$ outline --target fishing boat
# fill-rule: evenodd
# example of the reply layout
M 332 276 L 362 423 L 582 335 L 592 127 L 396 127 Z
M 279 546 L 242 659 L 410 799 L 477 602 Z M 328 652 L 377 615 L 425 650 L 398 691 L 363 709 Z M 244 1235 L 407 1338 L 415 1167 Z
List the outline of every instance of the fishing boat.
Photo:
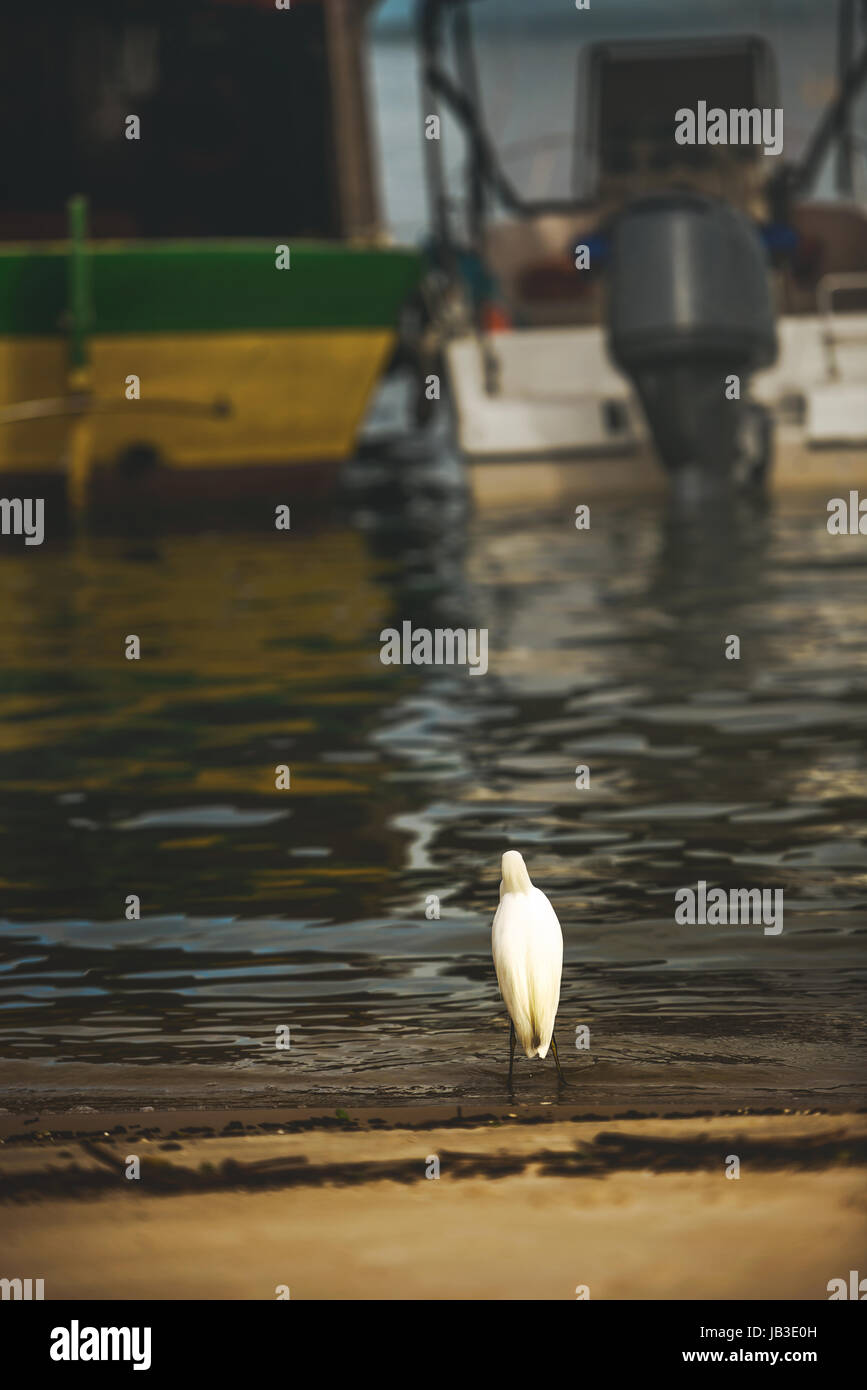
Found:
M 364 66 L 366 0 L 147 0 L 48 0 L 39 7 L 7 6 L 0 21 L 0 119 L 6 132 L 0 213 L 0 468 L 4 492 L 43 493 L 60 483 L 75 507 L 128 495 L 236 501 L 255 491 L 311 496 L 329 490 L 340 462 L 351 453 L 368 401 L 395 348 L 401 307 L 419 278 L 418 252 L 388 243 L 380 221 Z
M 693 8 L 670 31 L 593 37 L 588 6 L 540 44 L 541 8 L 532 26 L 517 24 L 510 50 L 503 30 L 514 6 L 492 13 L 485 0 L 423 0 L 419 12 L 424 111 L 437 137 L 427 144 L 427 174 L 437 286 L 435 311 L 460 442 L 479 500 L 509 504 L 611 492 L 756 488 L 812 489 L 867 484 L 867 212 L 853 192 L 860 151 L 853 133 L 853 107 L 867 75 L 867 5 L 841 0 L 837 9 L 836 65 L 823 107 L 794 159 L 788 154 L 776 56 L 770 38 L 754 32 L 689 33 Z M 546 86 L 559 83 L 550 56 L 574 72 L 573 125 L 566 131 L 516 130 L 523 69 L 534 76 L 532 112 L 546 111 Z M 452 139 L 464 158 L 457 190 L 444 151 Z M 827 4 L 812 15 L 834 40 L 834 13 Z M 814 186 L 833 163 L 834 187 L 819 196 Z M 522 183 L 507 171 L 514 159 L 530 171 Z M 544 197 L 532 195 L 539 171 L 548 178 Z

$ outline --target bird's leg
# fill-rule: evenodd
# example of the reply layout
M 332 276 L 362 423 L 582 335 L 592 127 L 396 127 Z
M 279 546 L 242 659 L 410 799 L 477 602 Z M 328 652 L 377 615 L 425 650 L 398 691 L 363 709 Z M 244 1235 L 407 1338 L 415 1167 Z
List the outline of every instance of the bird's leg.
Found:
M 512 1088 L 512 1078 L 513 1070 L 514 1052 L 516 1037 L 513 1023 L 510 1018 L 509 1039 L 509 1062 L 508 1085 L 510 1091 Z
M 558 1050 L 555 1037 L 552 1031 L 551 1047 L 559 1079 L 559 1083 L 563 1086 L 568 1086 L 560 1063 Z

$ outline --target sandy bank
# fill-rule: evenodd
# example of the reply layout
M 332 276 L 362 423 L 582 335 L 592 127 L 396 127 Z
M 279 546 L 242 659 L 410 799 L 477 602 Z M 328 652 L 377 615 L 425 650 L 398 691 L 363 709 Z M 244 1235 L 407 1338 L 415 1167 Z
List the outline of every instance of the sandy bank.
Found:
M 171 1116 L 146 1117 L 151 1133 L 7 1139 L 0 1149 L 0 1196 L 4 1197 L 5 1265 L 45 1279 L 46 1297 L 273 1299 L 282 1284 L 297 1298 L 575 1298 L 577 1285 L 588 1285 L 592 1298 L 760 1298 L 827 1299 L 827 1280 L 867 1267 L 867 1118 L 863 1115 L 722 1116 L 698 1119 L 579 1122 L 525 1116 L 437 1126 L 434 1119 L 374 1119 L 280 1133 L 274 1132 L 183 1134 Z M 127 1180 L 123 1167 L 133 1154 L 141 1160 L 141 1179 Z M 740 1179 L 725 1178 L 732 1154 L 740 1157 Z M 441 1176 L 427 1178 L 435 1155 Z

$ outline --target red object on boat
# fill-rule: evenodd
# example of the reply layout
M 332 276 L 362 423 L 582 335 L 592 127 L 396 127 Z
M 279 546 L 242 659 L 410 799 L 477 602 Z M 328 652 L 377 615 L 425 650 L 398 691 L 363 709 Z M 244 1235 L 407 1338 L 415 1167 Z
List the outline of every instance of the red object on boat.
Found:
M 513 326 L 512 319 L 501 305 L 491 302 L 487 302 L 482 305 L 481 320 L 483 330 L 489 333 L 504 332 L 512 331 Z

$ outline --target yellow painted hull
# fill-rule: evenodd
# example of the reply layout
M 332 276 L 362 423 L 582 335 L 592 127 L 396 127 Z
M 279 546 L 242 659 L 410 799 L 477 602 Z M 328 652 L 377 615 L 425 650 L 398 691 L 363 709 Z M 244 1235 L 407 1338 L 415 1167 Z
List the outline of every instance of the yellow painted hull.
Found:
M 389 328 L 106 335 L 91 339 L 89 385 L 98 409 L 88 415 L 88 444 L 94 466 L 111 467 L 132 445 L 152 445 L 164 465 L 176 469 L 207 469 L 344 459 L 351 454 L 368 401 L 394 347 L 395 333 Z M 67 345 L 62 338 L 0 337 L 0 405 L 64 397 L 69 390 Z M 64 415 L 4 425 L 0 430 L 0 472 L 65 471 L 74 446 L 77 418 Z M 226 417 L 172 411 L 165 403 L 177 402 L 183 407 L 209 405 L 222 398 L 232 407 Z M 126 399 L 128 376 L 140 378 L 140 400 Z

